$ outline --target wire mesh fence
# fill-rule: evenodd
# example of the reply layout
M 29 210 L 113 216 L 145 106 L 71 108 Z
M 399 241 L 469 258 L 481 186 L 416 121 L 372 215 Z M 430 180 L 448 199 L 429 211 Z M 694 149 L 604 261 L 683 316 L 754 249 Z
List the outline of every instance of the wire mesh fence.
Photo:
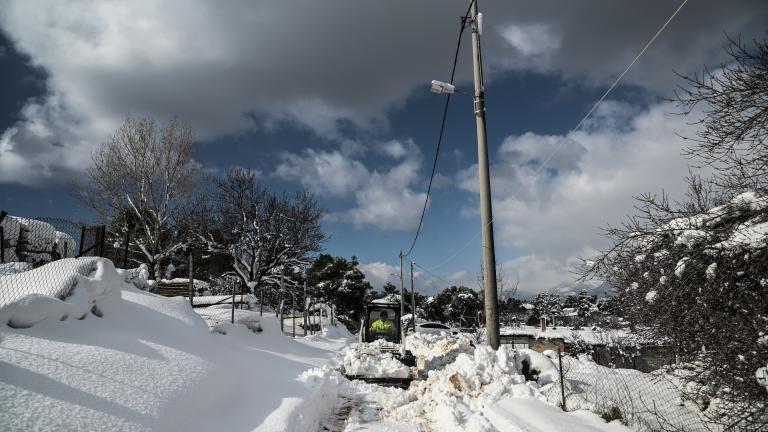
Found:
M 81 257 L 94 257 L 103 255 L 105 231 L 104 226 L 88 226 L 84 224 L 56 218 L 38 218 L 34 219 L 11 216 L 4 212 L 0 212 L 0 307 L 18 301 L 26 296 L 35 294 L 63 298 L 67 296 L 77 281 L 78 276 L 86 276 L 96 269 L 95 259 L 74 259 Z
M 635 370 L 601 366 L 585 356 L 560 355 L 561 372 L 557 381 L 543 390 L 549 402 L 557 405 L 568 411 L 584 409 L 599 413 L 606 421 L 618 420 L 637 431 L 709 432 L 723 430 L 719 425 L 708 420 L 701 407 L 694 402 L 683 398 L 685 383 L 666 373 L 665 368 L 648 373 Z

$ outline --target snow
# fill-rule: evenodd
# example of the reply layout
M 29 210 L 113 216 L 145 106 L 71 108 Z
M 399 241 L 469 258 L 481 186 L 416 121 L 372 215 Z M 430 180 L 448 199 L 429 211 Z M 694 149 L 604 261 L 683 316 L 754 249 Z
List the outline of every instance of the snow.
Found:
M 699 241 L 708 239 L 709 235 L 705 229 L 712 229 L 737 216 L 746 212 L 759 213 L 768 208 L 768 197 L 761 197 L 754 192 L 748 191 L 733 198 L 728 204 L 716 207 L 704 213 L 692 216 L 673 219 L 660 228 L 659 232 L 670 232 L 677 237 L 673 244 L 682 244 L 690 247 Z M 755 248 L 764 247 L 768 242 L 768 223 L 759 216 L 750 219 L 735 227 L 727 239 L 714 245 L 713 248 L 726 250 L 740 247 Z
M 625 343 L 643 342 L 639 335 L 620 329 L 602 329 L 598 327 L 575 330 L 566 326 L 556 327 L 549 327 L 542 331 L 539 327 L 533 326 L 521 326 L 519 327 L 503 327 L 499 330 L 501 335 L 518 335 L 529 336 L 534 338 L 555 339 L 560 338 L 569 343 L 573 342 L 577 339 L 582 340 L 590 344 L 603 344 L 610 345 L 618 341 Z
M 91 257 L 69 258 L 55 261 L 22 273 L 8 274 L 0 276 L 0 292 L 4 293 L 0 300 L 0 307 L 20 302 L 28 297 L 43 295 L 58 298 L 62 298 L 68 295 L 74 286 L 81 281 L 85 283 L 83 278 L 106 265 L 112 266 L 110 271 L 114 272 L 114 266 L 106 261 Z M 0 310 L 0 322 L 4 322 L 5 315 Z M 9 313 L 5 309 L 5 314 Z
M 688 257 L 684 257 L 678 261 L 675 267 L 674 273 L 678 278 L 682 277 L 682 275 L 685 269 L 687 262 L 691 259 Z
M 64 258 L 70 257 L 74 257 L 77 252 L 75 240 L 68 234 L 57 231 L 55 227 L 49 223 L 33 219 L 10 216 L 6 216 L 0 224 L 3 228 L 4 232 L 4 238 L 8 247 L 5 248 L 5 255 L 6 261 L 16 261 L 15 249 L 18 243 L 22 229 L 26 229 L 26 249 L 37 251 L 51 251 L 55 247 L 57 252 Z M 49 253 L 28 253 L 28 258 L 51 259 Z
M 232 303 L 232 295 L 207 295 L 203 296 L 193 296 L 192 302 L 195 306 L 224 304 L 231 305 Z M 252 306 L 257 304 L 258 300 L 256 296 L 251 294 L 244 295 L 240 294 L 235 296 L 235 303 L 244 303 Z
M 84 276 L 76 272 L 70 275 L 75 282 L 71 295 L 63 300 L 48 297 L 75 309 L 92 301 L 98 306 L 98 314 L 86 311 L 85 315 L 55 316 L 35 321 L 33 326 L 25 329 L 0 328 L 0 429 L 5 431 L 40 430 L 180 430 L 197 431 L 220 430 L 293 431 L 314 430 L 337 401 L 328 388 L 311 388 L 297 379 L 304 370 L 325 364 L 349 340 L 323 337 L 314 341 L 293 340 L 281 334 L 276 319 L 265 316 L 262 321 L 263 332 L 256 334 L 241 326 L 235 326 L 225 335 L 210 332 L 206 324 L 183 299 L 165 298 L 139 290 L 123 281 L 123 276 L 107 260 L 93 259 L 97 270 Z M 24 316 L 34 315 L 48 306 L 26 303 Z M 7 315 L 18 303 L 1 307 L 0 314 Z M 49 287 L 39 284 L 37 290 L 50 291 Z
M 116 270 L 109 260 L 98 258 L 60 260 L 55 278 L 39 279 L 35 270 L 19 274 L 26 295 L 0 307 L 0 315 L 26 328 L 0 327 L 0 430 L 189 430 L 312 431 L 331 421 L 348 431 L 379 430 L 415 431 L 419 430 L 483 432 L 500 430 L 538 432 L 568 429 L 579 432 L 628 430 L 616 423 L 608 424 L 592 413 L 566 413 L 547 403 L 543 390 L 554 386 L 559 372 L 552 358 L 531 350 L 517 350 L 505 345 L 495 351 L 484 345 L 475 346 L 465 337 L 416 333 L 407 337 L 407 345 L 417 357 L 417 367 L 410 369 L 380 350 L 384 341 L 356 346 L 344 326 L 332 326 L 324 319 L 322 331 L 309 337 L 286 338 L 273 314 L 261 316 L 255 311 L 236 309 L 235 324 L 214 321 L 223 316 L 231 320 L 231 306 L 222 304 L 193 310 L 186 299 L 161 297 L 134 287 L 136 279 L 130 271 Z M 409 389 L 388 388 L 345 379 L 342 373 L 418 378 Z M 333 419 L 342 406 L 348 408 L 340 418 Z M 263 331 L 255 332 L 248 322 L 257 323 Z
M 490 405 L 483 412 L 497 430 L 514 432 L 545 431 L 591 432 L 595 431 L 614 432 L 624 432 L 629 430 L 617 420 L 607 424 L 596 414 L 585 411 L 577 411 L 565 414 L 558 408 L 552 405 L 545 404 L 536 399 L 526 398 L 507 398 Z
M 8 263 L 0 264 L 0 276 L 10 275 L 27 271 L 31 270 L 33 268 L 32 264 L 24 262 L 10 262 Z
M 758 368 L 755 373 L 755 376 L 758 383 L 763 386 L 768 390 L 768 362 L 765 367 Z
M 161 279 L 159 282 L 167 284 L 189 284 L 189 278 L 174 278 L 172 279 Z M 210 283 L 202 280 L 197 279 L 193 279 L 193 284 L 194 288 L 199 289 L 207 289 L 210 287 Z
M 716 274 L 717 264 L 718 263 L 713 263 L 709 265 L 705 271 L 706 276 L 709 280 L 710 279 L 714 278 Z
M 393 357 L 392 353 L 388 352 L 382 352 L 381 347 L 386 342 L 382 340 L 378 340 L 372 343 L 355 344 L 354 346 L 346 348 L 341 354 L 340 363 L 343 373 L 349 376 L 363 376 L 377 378 L 389 377 L 396 378 L 405 378 L 410 376 L 411 370 L 398 360 Z
M 457 356 L 456 361 L 439 370 L 431 371 L 426 380 L 413 382 L 408 390 L 408 403 L 399 406 L 385 407 L 384 415 L 430 425 L 432 430 L 459 431 L 495 431 L 492 421 L 484 415 L 484 408 L 503 399 L 511 397 L 532 398 L 544 403 L 545 397 L 538 392 L 539 384 L 551 382 L 553 378 L 554 364 L 542 354 L 527 350 L 516 350 L 502 346 L 496 351 L 486 346 L 479 346 L 471 353 L 462 353 Z M 534 368 L 539 367 L 542 371 L 538 382 L 526 382 L 525 378 L 520 372 L 523 361 L 529 362 Z
M 652 290 L 647 293 L 646 292 L 645 301 L 649 303 L 653 303 L 656 300 L 658 292 L 654 290 Z
M 586 356 L 573 357 L 565 356 L 563 360 L 563 368 L 566 372 L 566 398 L 568 409 L 585 409 L 599 412 L 611 407 L 618 407 L 633 430 L 656 430 L 661 422 L 666 424 L 668 430 L 684 430 L 690 432 L 713 432 L 721 430 L 716 424 L 708 422 L 702 409 L 683 398 L 683 384 L 676 376 L 669 374 L 663 369 L 650 373 L 644 373 L 636 370 L 605 367 L 598 365 Z M 559 382 L 541 389 L 551 403 L 556 405 L 561 402 L 561 392 Z
M 374 303 L 394 303 L 399 304 L 400 302 L 400 296 L 397 294 L 389 294 L 384 297 L 379 299 L 375 299 L 371 302 Z

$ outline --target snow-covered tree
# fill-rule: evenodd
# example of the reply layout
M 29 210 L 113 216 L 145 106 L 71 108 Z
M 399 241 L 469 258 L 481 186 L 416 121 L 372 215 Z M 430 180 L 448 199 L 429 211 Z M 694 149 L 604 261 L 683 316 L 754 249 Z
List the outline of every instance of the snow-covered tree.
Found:
M 442 322 L 447 322 L 465 327 L 474 326 L 477 322 L 477 314 L 482 308 L 482 302 L 478 293 L 470 288 L 463 286 L 452 286 L 445 289 L 424 303 L 424 309 L 427 319 Z
M 583 275 L 607 281 L 618 290 L 616 300 L 624 317 L 644 336 L 674 347 L 680 359 L 691 366 L 679 375 L 688 380 L 684 393 L 693 401 L 711 401 L 707 414 L 725 430 L 765 431 L 768 426 L 768 389 L 760 383 L 759 371 L 764 370 L 768 351 L 768 254 L 768 43 L 757 41 L 751 50 L 733 40 L 730 49 L 732 60 L 717 72 L 686 78 L 688 84 L 679 94 L 679 101 L 688 113 L 695 105 L 703 104 L 704 117 L 696 137 L 691 138 L 687 152 L 696 162 L 707 166 L 715 174 L 709 181 L 693 173 L 688 179 L 688 195 L 682 200 L 674 203 L 665 195 L 646 194 L 638 198 L 637 213 L 619 226 L 605 229 L 612 245 L 597 257 L 584 262 Z
M 161 263 L 187 246 L 190 238 L 179 231 L 178 227 L 191 211 L 200 178 L 200 169 L 193 159 L 194 134 L 190 124 L 174 118 L 161 127 L 152 118 L 135 118 L 129 117 L 110 139 L 92 154 L 93 165 L 86 171 L 86 183 L 78 187 L 78 195 L 83 203 L 98 213 L 100 217 L 113 231 L 126 232 L 128 224 L 133 226 L 133 239 L 131 246 L 153 270 L 156 278 L 162 276 Z
M 567 295 L 563 302 L 563 308 L 572 308 L 576 311 L 581 323 L 582 324 L 586 324 L 593 312 L 597 312 L 597 295 L 590 295 L 584 288 L 576 295 Z
M 365 275 L 359 268 L 359 263 L 355 255 L 350 260 L 340 257 L 334 257 L 323 253 L 314 262 L 307 272 L 308 280 L 315 296 L 328 303 L 333 304 L 340 320 L 352 330 L 356 330 L 363 313 L 363 307 L 371 289 L 370 283 L 365 279 Z
M 560 295 L 550 292 L 538 293 L 532 302 L 538 315 L 542 317 L 546 317 L 556 323 L 558 318 L 562 316 L 562 308 L 563 308 Z
M 230 257 L 232 269 L 253 294 L 260 285 L 279 286 L 282 269 L 306 266 L 310 263 L 312 254 L 319 251 L 326 237 L 320 226 L 320 219 L 325 212 L 308 192 L 301 192 L 291 195 L 277 195 L 258 185 L 254 171 L 242 169 L 234 169 L 229 171 L 225 178 L 217 180 L 212 200 L 205 212 L 208 216 L 198 223 L 199 237 L 208 255 L 225 255 Z

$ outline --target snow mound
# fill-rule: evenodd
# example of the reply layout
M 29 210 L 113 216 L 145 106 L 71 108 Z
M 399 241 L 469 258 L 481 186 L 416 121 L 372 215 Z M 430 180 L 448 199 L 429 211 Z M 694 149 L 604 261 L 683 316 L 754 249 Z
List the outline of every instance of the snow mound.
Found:
M 99 316 L 98 302 L 118 291 L 124 282 L 124 277 L 116 271 L 111 261 L 102 258 L 84 257 L 64 259 L 50 263 L 33 270 L 8 276 L 0 276 L 0 288 L 4 293 L 0 307 L 0 322 L 16 328 L 26 328 L 46 319 L 55 319 L 62 320 L 70 317 L 81 318 L 91 311 Z
M 406 366 L 394 357 L 390 352 L 382 351 L 383 345 L 380 341 L 370 343 L 356 344 L 346 348 L 341 352 L 338 360 L 339 366 L 344 374 L 348 376 L 362 376 L 374 378 L 407 378 L 411 373 L 410 368 Z
M 416 333 L 406 337 L 406 347 L 417 359 L 416 365 L 419 372 L 423 375 L 432 370 L 440 368 L 455 361 L 457 357 L 460 353 L 471 353 L 474 347 L 470 339 L 465 336 L 454 337 L 443 335 L 424 333 Z
M 489 420 L 482 413 L 483 407 L 507 397 L 533 398 L 543 401 L 547 400 L 538 390 L 540 384 L 551 383 L 556 369 L 551 360 L 542 354 L 527 350 L 517 350 L 503 346 L 496 351 L 486 346 L 479 346 L 470 354 L 460 352 L 455 361 L 441 370 L 431 371 L 427 380 L 414 382 L 408 390 L 410 403 L 391 409 L 389 415 L 421 421 L 427 421 L 436 430 L 467 431 L 492 431 L 496 430 Z M 538 373 L 539 383 L 532 381 L 526 382 L 526 377 L 521 373 L 524 368 L 529 370 L 535 368 Z

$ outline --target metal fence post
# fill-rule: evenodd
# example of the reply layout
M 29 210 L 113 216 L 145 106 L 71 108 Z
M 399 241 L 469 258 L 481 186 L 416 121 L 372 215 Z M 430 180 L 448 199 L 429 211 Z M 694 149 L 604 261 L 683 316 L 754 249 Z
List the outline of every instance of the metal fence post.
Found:
M 0 226 L 0 263 L 4 263 L 5 261 L 5 244 L 4 231 L 4 227 Z M 4 211 L 0 211 L 0 225 L 8 214 Z
M 105 225 L 101 225 L 98 230 L 99 236 L 99 252 L 98 256 L 103 257 L 105 257 L 105 253 L 106 233 L 106 229 Z
M 292 295 L 292 314 L 291 312 L 292 320 L 292 337 L 295 338 L 296 336 L 296 323 L 295 319 L 296 303 L 295 292 L 293 292 Z
M 193 302 L 194 294 L 194 285 L 193 262 L 193 251 L 191 247 L 188 252 L 189 269 L 189 291 L 190 305 L 194 308 L 194 300 Z
M 81 257 L 83 253 L 84 242 L 85 236 L 86 227 L 84 226 L 85 225 L 81 226 L 81 233 L 79 246 L 78 257 Z
M 132 227 L 128 224 L 124 243 L 123 254 L 123 268 L 126 269 L 128 268 L 128 252 L 130 240 L 130 235 Z
M 234 282 L 232 282 L 232 300 L 231 319 L 231 323 L 234 324 L 235 312 L 236 288 L 237 284 Z
M 563 373 L 562 356 L 562 349 L 558 348 L 559 371 L 560 377 L 561 399 L 562 402 L 561 407 L 563 411 L 566 411 L 565 387 L 565 377 Z
M 307 336 L 308 317 L 308 306 L 307 289 L 307 285 L 306 280 L 305 278 L 304 285 L 304 293 L 303 310 L 304 332 L 304 336 Z

